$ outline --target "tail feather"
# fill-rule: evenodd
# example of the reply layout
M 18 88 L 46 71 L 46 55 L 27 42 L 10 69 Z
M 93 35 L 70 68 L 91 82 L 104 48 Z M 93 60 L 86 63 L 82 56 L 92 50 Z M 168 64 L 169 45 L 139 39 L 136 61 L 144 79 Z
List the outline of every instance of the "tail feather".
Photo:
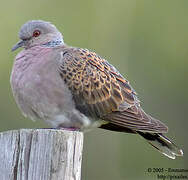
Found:
M 177 147 L 174 143 L 162 134 L 158 133 L 152 133 L 137 131 L 137 133 L 141 135 L 143 137 L 154 147 L 160 152 L 168 157 L 172 159 L 175 159 L 176 156 L 183 156 L 183 151 Z

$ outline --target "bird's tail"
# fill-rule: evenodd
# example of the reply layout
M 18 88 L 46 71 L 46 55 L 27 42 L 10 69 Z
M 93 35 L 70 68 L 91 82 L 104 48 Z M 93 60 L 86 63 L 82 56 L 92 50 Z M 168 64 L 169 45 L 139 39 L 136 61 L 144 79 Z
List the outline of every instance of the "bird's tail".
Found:
M 162 134 L 158 133 L 153 133 L 143 132 L 137 131 L 137 133 L 141 135 L 143 137 L 154 147 L 160 152 L 168 157 L 172 159 L 175 159 L 176 156 L 183 156 L 183 151 L 177 147 L 174 143 Z

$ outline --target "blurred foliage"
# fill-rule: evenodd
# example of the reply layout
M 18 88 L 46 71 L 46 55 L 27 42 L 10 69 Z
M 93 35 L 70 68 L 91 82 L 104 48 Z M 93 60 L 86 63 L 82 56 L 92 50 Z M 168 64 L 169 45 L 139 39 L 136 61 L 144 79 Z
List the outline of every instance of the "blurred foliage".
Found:
M 177 1 L 173 0 L 149 0 L 116 0 L 61 0 L 63 1 L 37 0 L 28 1 L 22 0 L 8 1 L 0 0 L 0 48 L 0 124 L 0 130 L 5 131 L 10 129 L 47 127 L 45 123 L 39 122 L 34 123 L 21 115 L 13 99 L 9 82 L 10 73 L 15 53 L 11 53 L 10 49 L 18 40 L 17 34 L 21 25 L 27 21 L 33 19 L 41 19 L 53 22 L 64 35 L 64 39 L 67 44 L 91 49 L 107 59 L 120 70 L 120 71 L 130 82 L 137 92 L 145 110 L 147 112 L 169 125 L 169 131 L 168 136 L 172 138 L 184 151 L 184 157 L 171 160 L 165 157 L 156 151 L 141 138 L 136 135 L 118 133 L 101 130 L 95 130 L 86 134 L 85 139 L 82 174 L 83 180 L 99 180 L 150 179 L 157 179 L 156 174 L 152 174 L 147 173 L 147 168 L 154 167 L 165 167 L 188 168 L 188 147 L 187 134 L 188 122 L 187 118 L 188 100 L 188 24 L 187 18 L 188 16 L 188 0 Z

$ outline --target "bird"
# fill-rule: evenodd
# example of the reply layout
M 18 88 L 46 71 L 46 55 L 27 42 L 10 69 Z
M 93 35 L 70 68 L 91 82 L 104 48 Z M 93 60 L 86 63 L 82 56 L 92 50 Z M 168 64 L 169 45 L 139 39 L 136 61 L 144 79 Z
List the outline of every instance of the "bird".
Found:
M 168 132 L 168 127 L 163 123 L 147 114 L 142 108 L 136 92 L 132 87 L 127 79 L 125 79 L 115 67 L 96 53 L 87 49 L 69 46 L 64 41 L 62 33 L 50 22 L 39 20 L 32 20 L 23 24 L 19 32 L 19 42 L 13 46 L 12 51 L 22 47 L 22 51 L 17 54 L 14 61 L 10 80 L 12 92 L 16 102 L 23 115 L 33 120 L 42 120 L 49 124 L 50 127 L 59 129 L 63 128 L 71 130 L 86 131 L 95 128 L 101 128 L 107 130 L 136 134 L 141 136 L 155 148 L 160 152 L 173 160 L 178 156 L 183 156 L 183 151 L 168 138 L 164 134 Z

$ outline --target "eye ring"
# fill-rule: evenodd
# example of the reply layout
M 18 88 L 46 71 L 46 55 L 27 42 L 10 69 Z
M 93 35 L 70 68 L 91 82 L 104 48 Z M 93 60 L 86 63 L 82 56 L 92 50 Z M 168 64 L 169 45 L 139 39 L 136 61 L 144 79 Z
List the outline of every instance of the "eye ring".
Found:
M 35 30 L 33 33 L 33 37 L 37 37 L 42 33 L 38 30 Z

